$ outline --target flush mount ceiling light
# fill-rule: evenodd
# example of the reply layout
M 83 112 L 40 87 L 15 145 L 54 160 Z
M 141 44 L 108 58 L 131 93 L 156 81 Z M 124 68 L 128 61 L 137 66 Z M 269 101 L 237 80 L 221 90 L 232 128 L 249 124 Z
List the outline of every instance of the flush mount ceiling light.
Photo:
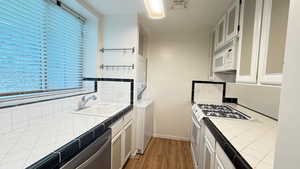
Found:
M 145 6 L 147 10 L 149 17 L 153 19 L 161 19 L 165 17 L 165 13 L 164 9 L 163 0 L 144 0 Z

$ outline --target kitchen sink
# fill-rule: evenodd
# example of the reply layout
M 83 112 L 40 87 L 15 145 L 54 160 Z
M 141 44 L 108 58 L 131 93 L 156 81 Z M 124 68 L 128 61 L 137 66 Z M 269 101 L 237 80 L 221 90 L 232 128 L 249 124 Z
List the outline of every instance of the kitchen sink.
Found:
M 97 105 L 85 108 L 81 110 L 77 110 L 72 113 L 74 114 L 89 115 L 96 116 L 109 117 L 113 116 L 123 109 L 127 107 L 128 105 L 109 104 L 99 104 L 101 105 Z

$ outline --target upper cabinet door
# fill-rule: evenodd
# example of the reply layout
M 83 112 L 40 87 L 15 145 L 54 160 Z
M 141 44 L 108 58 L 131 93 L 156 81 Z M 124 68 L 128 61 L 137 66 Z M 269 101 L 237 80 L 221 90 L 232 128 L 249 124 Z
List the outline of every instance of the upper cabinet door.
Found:
M 218 22 L 217 29 L 216 44 L 216 49 L 219 49 L 223 45 L 225 41 L 226 25 L 226 14 L 225 16 L 221 18 L 222 19 Z
M 212 80 L 214 79 L 214 60 L 215 44 L 215 40 L 216 32 L 214 29 L 214 31 L 210 33 L 210 45 L 209 62 L 210 60 L 209 69 L 210 67 L 209 72 L 209 79 Z
M 240 26 L 241 30 L 240 34 L 238 51 L 237 68 L 237 73 L 236 80 L 237 82 L 256 83 L 257 81 L 257 73 L 259 53 L 260 39 L 260 34 L 262 15 L 262 10 L 263 0 L 242 0 L 241 7 Z
M 282 80 L 283 67 L 284 63 L 285 47 L 288 21 L 289 7 L 289 0 L 264 0 L 264 9 L 263 13 L 264 13 L 262 25 L 262 29 L 260 59 L 260 72 L 259 79 L 260 83 L 265 84 L 280 85 Z
M 227 12 L 227 16 L 226 20 L 227 22 L 226 31 L 226 41 L 228 41 L 235 37 L 238 33 L 239 17 L 239 11 L 240 1 L 238 0 L 234 0 L 233 4 L 232 5 L 228 10 Z

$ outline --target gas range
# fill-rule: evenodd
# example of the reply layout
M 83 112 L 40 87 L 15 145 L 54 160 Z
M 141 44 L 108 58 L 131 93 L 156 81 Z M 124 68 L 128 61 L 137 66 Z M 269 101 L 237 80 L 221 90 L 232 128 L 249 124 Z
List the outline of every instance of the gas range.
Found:
M 198 104 L 196 109 L 204 114 L 204 116 L 210 117 L 227 118 L 237 119 L 244 120 L 250 120 L 251 118 L 252 117 L 248 116 L 241 112 L 229 106 L 220 105 L 206 104 Z

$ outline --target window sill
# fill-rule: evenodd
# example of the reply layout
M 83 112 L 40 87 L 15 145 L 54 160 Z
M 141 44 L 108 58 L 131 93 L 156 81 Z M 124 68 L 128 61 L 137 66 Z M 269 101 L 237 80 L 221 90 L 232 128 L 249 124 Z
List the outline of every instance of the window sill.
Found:
M 41 94 L 37 94 L 29 96 L 18 97 L 6 99 L 0 99 L 0 109 L 8 108 L 13 107 L 20 106 L 24 105 L 37 103 L 55 100 L 59 99 L 63 99 L 77 96 L 90 94 L 98 92 L 97 91 L 97 86 L 95 83 L 95 88 L 93 89 L 82 89 L 70 90 L 54 92 L 45 93 Z

